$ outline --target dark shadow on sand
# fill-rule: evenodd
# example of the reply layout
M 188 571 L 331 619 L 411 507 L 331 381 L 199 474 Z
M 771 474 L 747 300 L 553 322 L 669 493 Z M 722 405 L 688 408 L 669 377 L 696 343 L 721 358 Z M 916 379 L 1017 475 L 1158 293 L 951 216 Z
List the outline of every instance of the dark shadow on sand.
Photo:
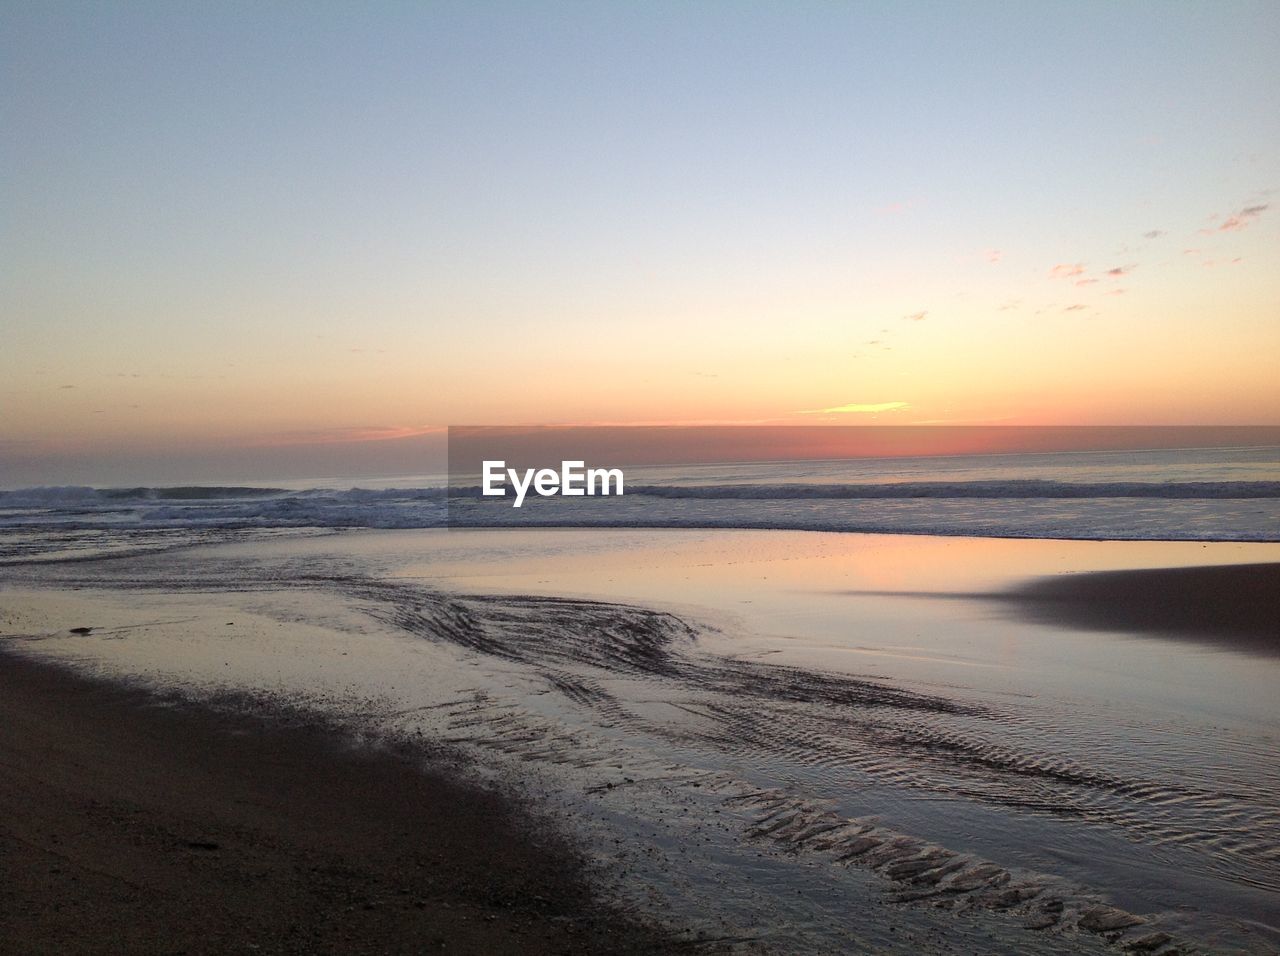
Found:
M 1005 595 L 1022 617 L 1038 623 L 1068 626 L 1098 631 L 1121 631 L 1223 644 L 1271 656 L 1280 655 L 1280 564 L 1257 564 L 1094 572 L 1039 579 L 1017 588 Z
M 1048 626 L 1163 637 L 1240 650 L 1269 657 L 1280 656 L 1280 563 L 1251 564 L 1088 572 L 1040 578 L 1002 592 L 968 593 L 919 592 L 848 592 L 855 593 L 988 601 L 1002 604 L 1018 619 Z

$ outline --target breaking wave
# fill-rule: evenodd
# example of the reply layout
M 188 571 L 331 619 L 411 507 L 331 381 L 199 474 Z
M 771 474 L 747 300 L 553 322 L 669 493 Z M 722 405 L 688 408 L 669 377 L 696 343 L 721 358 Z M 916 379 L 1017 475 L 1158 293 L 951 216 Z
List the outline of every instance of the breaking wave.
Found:
M 135 528 L 349 528 L 422 528 L 444 524 L 446 491 L 442 488 L 394 489 L 312 489 L 299 491 L 262 487 L 140 487 L 123 489 L 66 486 L 32 488 L 0 493 L 0 528 L 116 529 Z
M 1280 540 L 1280 481 L 1185 481 L 1065 482 L 1034 480 L 850 483 L 628 484 L 624 497 L 527 498 L 521 510 L 510 507 L 510 499 L 482 497 L 479 487 L 303 489 L 243 486 L 94 488 L 85 486 L 38 487 L 0 493 L 0 529 L 35 531 L 88 531 L 320 528 L 420 529 L 446 526 L 551 527 L 739 528 L 1022 537 L 1186 540 Z
M 1107 482 L 1103 483 L 1067 482 L 1040 480 L 1014 480 L 1006 481 L 918 482 L 835 484 L 785 484 L 771 485 L 749 484 L 687 486 L 671 485 L 647 485 L 628 488 L 628 492 L 661 498 L 730 499 L 838 499 L 977 498 L 983 499 L 1034 498 L 1057 499 L 1098 498 L 1235 499 L 1280 498 L 1280 481 Z

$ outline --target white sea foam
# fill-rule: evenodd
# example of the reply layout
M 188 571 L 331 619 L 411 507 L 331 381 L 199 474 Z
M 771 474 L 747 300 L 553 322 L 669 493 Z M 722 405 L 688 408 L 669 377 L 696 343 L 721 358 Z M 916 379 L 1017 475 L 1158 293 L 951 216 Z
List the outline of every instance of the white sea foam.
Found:
M 406 487 L 292 489 L 248 486 L 95 488 L 82 486 L 43 487 L 0 492 L 0 529 L 45 530 L 311 528 L 426 528 L 444 526 L 573 526 L 749 528 L 1055 538 L 1280 541 L 1280 449 L 1215 449 L 1173 452 L 1111 453 L 831 462 L 796 462 L 629 469 L 624 497 L 527 500 L 525 508 L 496 507 L 471 483 Z

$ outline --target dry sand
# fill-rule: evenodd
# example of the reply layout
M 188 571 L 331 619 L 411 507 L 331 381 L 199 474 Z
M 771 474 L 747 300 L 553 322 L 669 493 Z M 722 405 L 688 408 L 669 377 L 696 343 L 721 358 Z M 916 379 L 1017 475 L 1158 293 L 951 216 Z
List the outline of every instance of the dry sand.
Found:
M 1269 563 L 1080 573 L 1040 579 L 1007 594 L 1023 615 L 1040 622 L 1095 630 L 1125 632 L 1213 642 L 1270 655 L 1280 654 L 1280 564 Z
M 336 746 L 330 728 L 288 715 L 238 716 L 168 700 L 0 653 L 0 950 L 7 953 L 406 952 L 665 952 L 680 944 L 594 902 L 579 858 L 509 798 L 462 783 L 441 765 L 424 768 L 422 750 L 379 751 Z

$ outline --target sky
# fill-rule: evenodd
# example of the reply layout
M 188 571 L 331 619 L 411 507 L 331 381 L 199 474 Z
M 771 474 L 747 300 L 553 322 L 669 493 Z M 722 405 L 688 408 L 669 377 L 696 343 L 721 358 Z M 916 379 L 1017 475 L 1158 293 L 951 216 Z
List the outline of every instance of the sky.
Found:
M 0 19 L 0 486 L 406 473 L 449 424 L 1280 424 L 1280 6 L 1273 2 L 1047 3 L 80 3 L 3 1 Z

